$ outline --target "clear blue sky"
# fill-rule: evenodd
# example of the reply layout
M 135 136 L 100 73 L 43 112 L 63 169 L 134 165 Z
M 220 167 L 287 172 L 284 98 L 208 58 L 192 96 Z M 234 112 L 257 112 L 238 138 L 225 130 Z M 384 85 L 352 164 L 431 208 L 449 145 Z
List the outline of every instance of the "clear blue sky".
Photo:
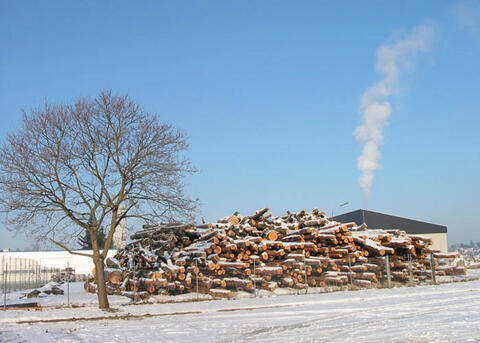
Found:
M 202 200 L 202 215 L 210 221 L 238 210 L 246 214 L 268 205 L 277 215 L 289 210 L 320 208 L 331 214 L 363 208 L 448 225 L 450 243 L 480 241 L 480 63 L 480 3 L 443 1 L 346 1 L 339 4 L 333 1 L 20 1 L 0 0 L 0 139 L 20 124 L 21 108 L 29 109 L 44 102 L 66 103 L 80 96 L 95 96 L 102 88 L 127 93 L 149 111 L 157 113 L 166 121 L 184 129 L 190 137 L 189 157 L 201 172 L 188 178 L 187 193 Z M 357 160 L 362 148 L 352 133 L 360 123 L 359 104 L 361 95 L 381 77 L 375 71 L 376 49 L 393 37 L 422 24 L 434 27 L 437 39 L 431 51 L 422 55 L 411 70 L 400 78 L 401 92 L 390 99 L 394 110 L 385 134 L 381 163 L 368 198 L 364 196 L 358 184 Z M 14 237 L 2 227 L 0 231 L 0 246 L 23 247 L 30 243 L 22 237 Z M 342 209 L 334 207 L 344 202 L 350 203 Z

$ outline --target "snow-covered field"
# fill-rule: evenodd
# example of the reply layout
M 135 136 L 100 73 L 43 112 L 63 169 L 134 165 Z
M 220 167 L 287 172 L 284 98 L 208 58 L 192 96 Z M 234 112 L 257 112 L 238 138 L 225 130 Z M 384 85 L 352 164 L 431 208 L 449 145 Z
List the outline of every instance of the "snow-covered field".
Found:
M 83 293 L 79 284 L 72 285 L 72 296 L 78 304 L 87 305 L 80 308 L 47 309 L 40 311 L 14 311 L 0 312 L 0 342 L 210 342 L 428 342 L 480 342 L 480 280 L 431 286 L 422 286 L 411 288 L 378 289 L 320 294 L 294 295 L 249 299 L 207 301 L 184 303 L 129 305 L 125 298 L 111 297 L 111 302 L 118 312 L 103 312 L 94 307 L 95 296 Z M 90 318 L 107 316 L 113 318 L 109 319 L 26 323 L 19 322 L 46 320 L 67 320 L 73 318 Z M 44 304 L 54 305 L 66 301 L 65 296 L 51 296 L 40 300 Z M 128 319 L 114 319 L 128 314 L 133 315 Z

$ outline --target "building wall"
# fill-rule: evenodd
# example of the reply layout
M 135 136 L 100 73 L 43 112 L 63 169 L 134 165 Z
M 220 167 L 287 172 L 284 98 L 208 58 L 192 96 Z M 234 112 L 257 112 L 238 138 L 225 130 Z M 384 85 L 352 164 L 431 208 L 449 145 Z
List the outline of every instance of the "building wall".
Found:
M 433 239 L 433 243 L 431 247 L 431 248 L 440 250 L 443 252 L 447 252 L 448 250 L 447 233 L 422 233 L 421 235 L 430 237 Z

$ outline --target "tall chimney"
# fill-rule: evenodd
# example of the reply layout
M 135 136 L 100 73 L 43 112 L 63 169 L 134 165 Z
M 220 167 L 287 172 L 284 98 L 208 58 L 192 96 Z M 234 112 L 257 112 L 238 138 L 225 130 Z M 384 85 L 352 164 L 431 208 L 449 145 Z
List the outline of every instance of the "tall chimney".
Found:
M 126 245 L 126 220 L 124 217 L 120 222 L 115 231 L 113 237 L 113 248 L 116 249 L 123 249 Z M 126 208 L 125 204 L 121 204 L 119 208 L 118 215 L 120 216 L 125 212 Z

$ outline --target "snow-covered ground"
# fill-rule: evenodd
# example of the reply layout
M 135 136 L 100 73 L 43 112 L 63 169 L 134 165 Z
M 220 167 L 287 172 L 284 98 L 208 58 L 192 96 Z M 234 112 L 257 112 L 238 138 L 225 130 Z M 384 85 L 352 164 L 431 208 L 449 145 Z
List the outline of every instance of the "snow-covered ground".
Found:
M 87 306 L 79 308 L 48 309 L 40 311 L 14 311 L 0 312 L 0 342 L 201 342 L 388 342 L 480 342 L 480 280 L 430 286 L 408 287 L 389 289 L 378 289 L 320 294 L 278 296 L 265 298 L 160 304 L 128 305 L 129 300 L 121 297 L 109 297 L 117 312 L 103 312 L 94 307 L 95 295 L 81 293 L 80 284 L 72 285 L 72 294 L 78 305 L 83 304 Z M 41 320 L 105 317 L 113 317 L 109 319 L 64 321 L 48 323 L 18 323 Z M 42 298 L 41 303 L 53 305 L 63 302 L 65 295 Z M 128 314 L 132 316 L 128 319 L 114 319 Z

